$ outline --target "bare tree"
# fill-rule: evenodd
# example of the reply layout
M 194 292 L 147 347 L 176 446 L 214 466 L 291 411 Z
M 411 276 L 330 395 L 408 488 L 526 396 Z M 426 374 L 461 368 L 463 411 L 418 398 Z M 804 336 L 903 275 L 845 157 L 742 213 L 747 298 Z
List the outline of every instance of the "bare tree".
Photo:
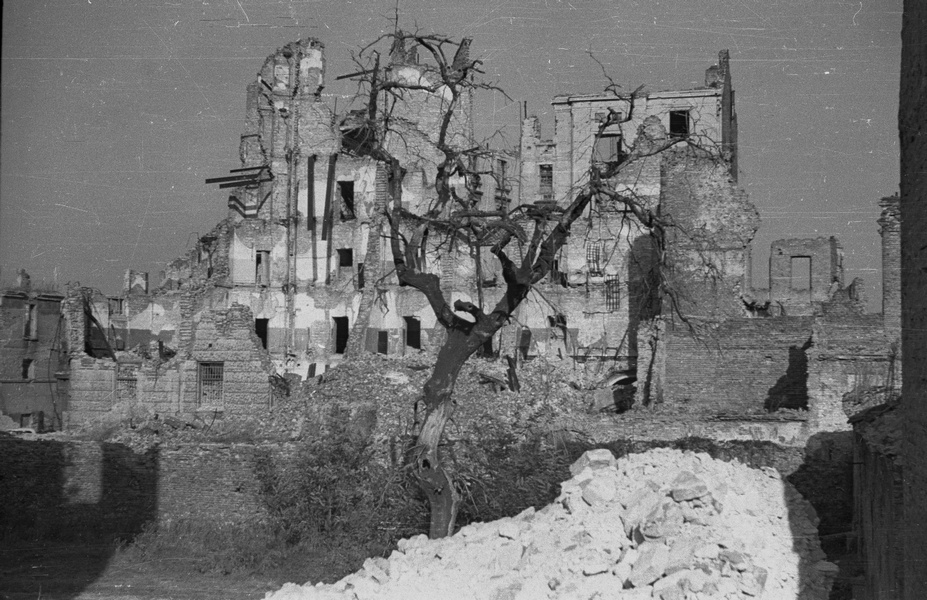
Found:
M 687 139 L 648 136 L 643 126 L 633 147 L 617 161 L 604 167 L 590 163 L 588 174 L 566 206 L 526 204 L 503 210 L 482 210 L 475 199 L 480 178 L 490 173 L 478 167 L 492 153 L 460 127 L 475 92 L 499 89 L 481 79 L 481 61 L 469 57 L 469 39 L 456 40 L 440 35 L 397 31 L 384 35 L 354 56 L 360 71 L 344 76 L 358 79 L 365 99 L 363 153 L 387 165 L 390 175 L 392 200 L 385 209 L 396 276 L 401 283 L 418 289 L 427 299 L 439 323 L 448 332 L 437 354 L 434 369 L 423 390 L 423 413 L 417 427 L 417 441 L 408 454 L 408 463 L 431 505 L 430 537 L 441 537 L 453 533 L 459 499 L 455 483 L 439 451 L 445 428 L 454 411 L 453 391 L 463 364 L 505 325 L 533 287 L 548 275 L 575 222 L 593 202 L 623 205 L 653 238 L 659 260 L 665 259 L 668 223 L 654 208 L 632 194 L 616 192 L 613 179 L 634 161 L 658 154 Z M 493 307 L 484 307 L 481 288 L 478 304 L 458 300 L 451 305 L 445 296 L 439 274 L 427 270 L 425 256 L 437 239 L 470 247 L 475 255 L 485 246 L 499 262 L 505 290 Z M 435 173 L 426 209 L 414 213 L 401 207 L 401 184 L 407 167 L 397 154 L 414 144 L 402 126 L 401 106 L 414 94 L 431 95 L 440 106 L 436 132 L 424 132 L 434 156 Z M 424 54 L 419 77 L 402 77 L 376 48 L 390 42 L 392 56 L 417 50 Z M 606 88 L 631 106 L 624 115 L 612 110 L 598 127 L 597 138 L 610 126 L 631 121 L 640 89 L 622 96 L 613 82 Z

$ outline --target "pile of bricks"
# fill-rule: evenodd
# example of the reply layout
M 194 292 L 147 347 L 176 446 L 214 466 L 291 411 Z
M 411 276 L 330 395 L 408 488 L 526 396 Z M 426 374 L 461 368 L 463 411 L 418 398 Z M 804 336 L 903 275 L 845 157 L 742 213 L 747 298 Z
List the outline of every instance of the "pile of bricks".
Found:
M 530 508 L 514 518 L 468 525 L 451 538 L 430 541 L 423 535 L 401 541 L 391 557 L 368 559 L 361 570 L 331 585 L 288 584 L 266 600 L 443 598 L 480 599 L 596 598 L 682 600 L 714 600 L 744 598 L 822 600 L 828 597 L 837 567 L 823 560 L 814 510 L 774 469 L 755 470 L 740 464 L 714 460 L 705 454 L 659 449 L 618 459 L 605 449 L 586 452 L 571 468 L 573 477 L 562 484 L 562 491 L 556 502 L 537 512 Z

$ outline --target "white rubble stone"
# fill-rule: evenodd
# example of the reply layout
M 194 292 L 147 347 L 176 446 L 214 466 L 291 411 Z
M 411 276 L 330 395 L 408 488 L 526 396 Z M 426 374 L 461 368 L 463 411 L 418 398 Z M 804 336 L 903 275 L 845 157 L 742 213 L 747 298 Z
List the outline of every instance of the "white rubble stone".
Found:
M 400 541 L 388 559 L 368 558 L 362 570 L 331 585 L 286 585 L 265 597 L 269 600 L 411 600 L 441 598 L 465 600 L 544 600 L 598 597 L 622 600 L 682 600 L 752 598 L 767 600 L 826 600 L 837 568 L 824 560 L 817 534 L 817 517 L 810 505 L 779 475 L 713 459 L 707 455 L 659 449 L 616 459 L 606 450 L 593 451 L 577 462 L 556 503 L 538 511 L 529 509 L 515 517 L 464 526 L 456 536 L 432 541 L 421 535 Z

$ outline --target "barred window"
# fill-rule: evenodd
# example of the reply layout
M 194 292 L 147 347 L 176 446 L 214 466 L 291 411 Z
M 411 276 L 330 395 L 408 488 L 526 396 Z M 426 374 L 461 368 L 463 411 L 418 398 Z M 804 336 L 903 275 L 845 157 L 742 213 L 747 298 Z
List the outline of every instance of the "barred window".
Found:
M 612 312 L 619 310 L 620 306 L 620 295 L 619 280 L 617 276 L 610 276 L 605 283 L 605 302 L 607 311 Z
M 586 252 L 586 259 L 589 275 L 594 276 L 602 276 L 603 248 L 604 244 L 600 241 L 587 243 Z
M 553 200 L 553 172 L 551 164 L 541 164 L 539 167 L 539 192 L 543 201 L 549 201 Z
M 224 378 L 224 362 L 200 362 L 198 372 L 198 400 L 199 406 L 217 408 L 224 407 L 223 380 Z

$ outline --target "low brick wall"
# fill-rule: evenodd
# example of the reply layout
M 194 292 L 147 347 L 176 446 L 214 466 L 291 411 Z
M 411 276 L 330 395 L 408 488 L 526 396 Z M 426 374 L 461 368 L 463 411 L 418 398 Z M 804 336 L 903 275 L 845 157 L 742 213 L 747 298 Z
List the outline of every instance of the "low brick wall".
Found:
M 40 538 L 74 538 L 110 535 L 129 537 L 140 532 L 148 524 L 183 519 L 229 523 L 259 522 L 269 517 L 262 499 L 262 475 L 268 473 L 268 463 L 289 453 L 288 447 L 282 445 L 214 444 L 191 444 L 152 448 L 140 453 L 122 444 L 78 441 L 30 440 L 0 437 L 0 534 L 23 534 Z
M 752 414 L 779 408 L 806 408 L 808 403 L 806 350 L 810 345 L 812 334 L 812 319 L 808 317 L 783 317 L 774 319 L 730 319 L 709 332 L 696 336 L 683 327 L 667 331 L 663 400 L 670 404 L 680 404 L 706 412 Z

